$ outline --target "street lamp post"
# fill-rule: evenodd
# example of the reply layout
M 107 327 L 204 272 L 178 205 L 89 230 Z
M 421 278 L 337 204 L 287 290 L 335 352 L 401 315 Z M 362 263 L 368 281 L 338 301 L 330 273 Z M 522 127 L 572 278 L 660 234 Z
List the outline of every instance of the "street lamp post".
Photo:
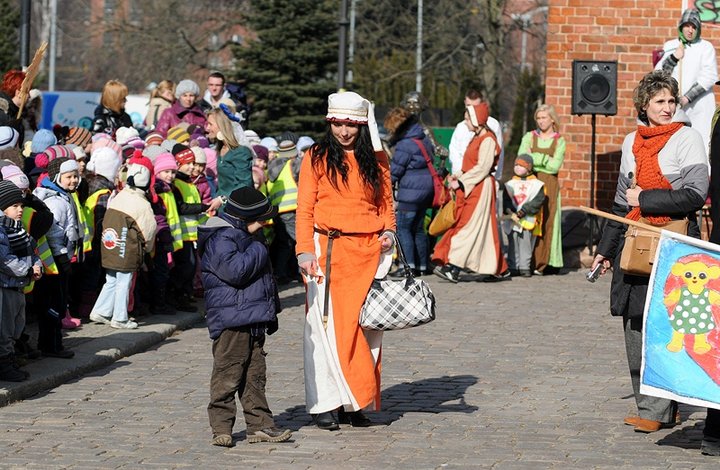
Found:
M 341 90 L 345 88 L 346 84 L 346 71 L 347 49 L 347 33 L 349 24 L 348 17 L 348 0 L 341 0 L 340 5 L 339 34 L 338 68 L 338 89 Z
M 416 56 L 416 91 L 421 94 L 422 91 L 422 51 L 423 29 L 423 0 L 418 0 L 417 25 L 417 33 Z

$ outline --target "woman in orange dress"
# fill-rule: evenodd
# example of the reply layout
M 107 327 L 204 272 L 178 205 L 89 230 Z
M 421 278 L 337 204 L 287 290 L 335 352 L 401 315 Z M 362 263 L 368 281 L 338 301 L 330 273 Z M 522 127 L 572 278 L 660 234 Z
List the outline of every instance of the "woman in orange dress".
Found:
M 341 423 L 356 426 L 370 426 L 371 422 L 360 410 L 370 407 L 380 409 L 380 353 L 382 333 L 363 331 L 359 325 L 360 311 L 374 277 L 384 277 L 390 267 L 395 225 L 388 158 L 382 150 L 371 103 L 352 91 L 331 94 L 328 99 L 328 129 L 324 138 L 304 154 L 299 177 L 296 222 L 298 264 L 304 276 L 307 294 L 304 339 L 304 360 L 306 407 L 319 429 L 338 430 Z

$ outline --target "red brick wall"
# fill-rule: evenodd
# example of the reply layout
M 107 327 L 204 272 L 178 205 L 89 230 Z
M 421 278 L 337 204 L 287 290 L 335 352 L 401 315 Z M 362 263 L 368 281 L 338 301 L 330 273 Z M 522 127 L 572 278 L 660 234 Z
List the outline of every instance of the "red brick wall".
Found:
M 597 208 L 608 208 L 612 202 L 619 163 L 619 152 L 625 135 L 634 129 L 636 116 L 632 100 L 632 91 L 644 74 L 652 70 L 652 50 L 662 47 L 664 42 L 676 36 L 677 24 L 682 12 L 681 0 L 549 0 L 547 40 L 546 102 L 555 106 L 561 122 L 561 132 L 567 140 L 565 162 L 560 174 L 564 206 L 588 205 L 590 194 L 591 116 L 571 116 L 572 82 L 572 60 L 618 61 L 618 112 L 616 116 L 597 116 L 596 157 L 596 192 Z M 720 45 L 720 27 L 703 25 L 701 37 Z

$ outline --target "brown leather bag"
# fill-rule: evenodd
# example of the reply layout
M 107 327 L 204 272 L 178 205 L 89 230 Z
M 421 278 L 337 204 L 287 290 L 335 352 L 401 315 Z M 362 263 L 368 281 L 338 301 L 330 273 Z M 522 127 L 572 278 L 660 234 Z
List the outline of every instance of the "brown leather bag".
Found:
M 452 198 L 440 208 L 430 224 L 428 230 L 429 235 L 437 237 L 441 235 L 455 224 L 456 220 L 456 206 L 455 199 Z
M 620 261 L 620 267 L 625 273 L 640 276 L 649 276 L 652 269 L 660 237 L 660 233 L 639 227 L 630 225 L 627 230 L 625 236 L 625 244 L 622 251 Z M 673 220 L 662 226 L 654 226 L 654 227 L 686 235 L 689 221 L 686 217 L 684 220 Z M 651 225 L 648 220 L 644 218 L 640 218 L 638 222 Z

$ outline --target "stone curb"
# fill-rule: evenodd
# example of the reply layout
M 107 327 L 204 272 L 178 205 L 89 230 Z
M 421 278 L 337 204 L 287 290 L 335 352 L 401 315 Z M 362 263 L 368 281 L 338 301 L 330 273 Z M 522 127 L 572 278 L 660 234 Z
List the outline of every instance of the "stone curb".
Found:
M 147 321 L 157 321 L 157 323 L 148 323 L 135 330 L 114 330 L 107 326 L 104 334 L 71 348 L 76 353 L 73 359 L 43 358 L 31 362 L 22 368 L 31 374 L 28 380 L 18 383 L 0 382 L 0 407 L 25 399 L 112 364 L 122 358 L 144 351 L 168 338 L 177 331 L 186 329 L 203 321 L 203 317 L 198 313 L 178 312 L 174 315 L 150 316 Z

